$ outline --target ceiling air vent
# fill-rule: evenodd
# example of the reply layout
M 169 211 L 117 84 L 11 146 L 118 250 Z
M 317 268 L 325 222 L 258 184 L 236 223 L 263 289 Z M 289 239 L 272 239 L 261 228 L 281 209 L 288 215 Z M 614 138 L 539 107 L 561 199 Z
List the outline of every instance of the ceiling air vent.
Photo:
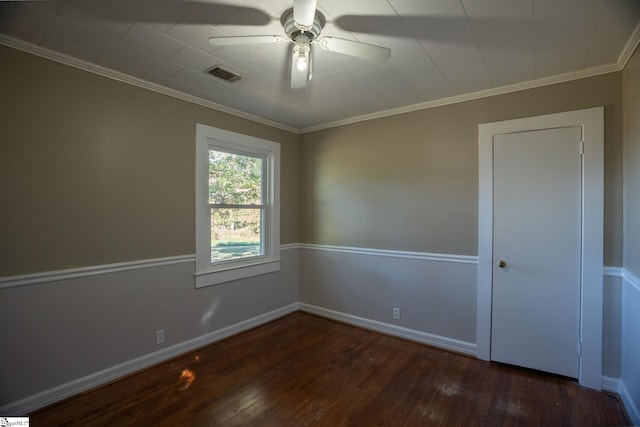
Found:
M 214 67 L 205 72 L 212 76 L 222 79 L 226 81 L 233 82 L 241 79 L 241 76 L 236 74 L 232 72 L 219 67 Z

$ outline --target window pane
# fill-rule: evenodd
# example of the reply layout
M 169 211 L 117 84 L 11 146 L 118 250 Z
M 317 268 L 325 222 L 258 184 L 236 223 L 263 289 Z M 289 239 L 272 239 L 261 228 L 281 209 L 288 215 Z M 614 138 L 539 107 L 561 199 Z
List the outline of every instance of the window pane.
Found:
M 262 209 L 258 208 L 236 209 L 211 208 L 211 263 L 216 262 L 263 255 L 263 251 L 261 226 Z
M 216 204 L 251 204 L 258 205 L 262 204 L 262 179 L 263 159 L 227 153 L 209 149 L 209 203 Z

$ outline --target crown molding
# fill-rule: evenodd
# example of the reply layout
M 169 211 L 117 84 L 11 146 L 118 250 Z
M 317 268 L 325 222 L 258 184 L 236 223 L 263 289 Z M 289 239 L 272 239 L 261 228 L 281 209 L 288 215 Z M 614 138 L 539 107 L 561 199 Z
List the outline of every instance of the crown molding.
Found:
M 492 88 L 467 94 L 463 94 L 435 100 L 353 117 L 346 119 L 304 128 L 297 128 L 248 113 L 153 83 L 98 65 L 82 60 L 39 46 L 34 45 L 6 35 L 0 34 L 0 44 L 60 63 L 87 71 L 125 83 L 153 91 L 221 112 L 296 134 L 304 134 L 336 127 L 433 108 L 444 106 L 556 84 L 622 71 L 640 43 L 640 22 L 628 40 L 616 63 L 542 78 L 515 84 Z
M 631 36 L 627 42 L 620 55 L 617 63 L 620 70 L 624 69 L 624 68 L 640 44 L 640 22 L 639 22 L 633 32 Z
M 359 116 L 343 120 L 301 129 L 299 133 L 303 134 L 356 123 L 364 121 L 382 118 L 416 111 L 459 103 L 504 94 L 587 78 L 622 71 L 640 44 L 640 23 L 638 23 L 619 56 L 616 64 L 611 64 L 558 75 L 550 76 L 521 83 L 488 89 L 472 93 L 453 96 L 436 100 Z
M 255 115 L 248 113 L 189 94 L 154 83 L 86 61 L 14 38 L 0 33 L 0 44 L 56 62 L 86 71 L 118 81 L 162 94 L 198 105 L 221 112 L 296 134 L 301 133 L 299 129 Z
M 438 107 L 454 104 L 505 94 L 561 83 L 622 71 L 622 67 L 618 64 L 611 64 L 578 71 L 551 76 L 516 84 L 492 88 L 467 94 L 456 95 L 451 97 L 434 100 L 402 107 L 354 117 L 347 119 L 301 129 L 302 134 L 356 123 L 381 118 Z
M 504 94 L 587 78 L 615 72 L 622 71 L 640 44 L 640 23 L 638 23 L 624 47 L 616 63 L 558 75 L 546 77 L 516 84 L 488 89 L 472 93 L 453 96 L 436 100 L 359 116 L 343 120 L 301 129 L 299 133 L 303 134 L 335 127 L 411 112 L 459 103 Z

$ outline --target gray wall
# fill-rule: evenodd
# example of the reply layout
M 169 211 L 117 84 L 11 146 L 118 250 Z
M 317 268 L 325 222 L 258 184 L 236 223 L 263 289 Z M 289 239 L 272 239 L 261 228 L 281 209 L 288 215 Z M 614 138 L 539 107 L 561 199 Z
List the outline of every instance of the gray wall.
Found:
M 2 142 L 0 146 L 0 181 L 2 185 L 2 207 L 0 211 L 0 276 L 4 276 L 194 253 L 194 173 L 195 123 L 201 123 L 281 143 L 281 243 L 298 242 L 298 135 L 213 110 L 0 46 L 0 90 Z
M 480 123 L 605 105 L 605 266 L 624 266 L 637 277 L 640 272 L 638 225 L 639 188 L 640 153 L 638 121 L 638 53 L 624 72 L 625 140 L 625 226 L 623 234 L 623 72 L 333 128 L 299 136 L 45 60 L 0 46 L 0 93 L 2 141 L 0 145 L 0 177 L 3 203 L 0 208 L 0 277 L 188 254 L 194 251 L 193 153 L 196 121 L 282 143 L 282 243 L 302 243 L 380 249 L 384 252 L 342 253 L 328 247 L 284 250 L 282 272 L 195 291 L 190 262 L 4 289 L 0 289 L 0 333 L 4 347 L 19 350 L 0 353 L 0 406 L 157 351 L 154 330 L 165 328 L 169 347 L 298 301 L 472 345 L 475 339 L 476 266 L 459 256 L 477 256 L 477 127 Z M 638 356 L 637 317 L 621 315 L 621 305 L 629 313 L 639 313 L 637 300 L 616 277 L 605 280 L 605 375 L 639 378 L 631 361 Z M 424 259 L 392 250 L 454 255 L 450 261 Z M 393 323 L 390 307 L 402 307 L 402 320 Z
M 363 319 L 387 323 L 407 332 L 410 338 L 436 345 L 444 344 L 454 350 L 475 355 L 476 311 L 476 291 L 477 265 L 453 260 L 434 260 L 388 253 L 357 253 L 350 251 L 312 248 L 303 248 L 300 252 L 300 301 L 317 309 L 326 309 Z M 401 308 L 401 319 L 393 319 L 392 308 Z
M 599 106 L 605 106 L 605 266 L 621 266 L 622 259 L 622 72 L 606 75 L 332 128 L 303 135 L 300 150 L 300 239 L 306 244 L 402 251 L 454 255 L 453 259 L 443 263 L 425 258 L 393 254 L 340 252 L 330 247 L 300 250 L 300 299 L 304 304 L 413 330 L 428 335 L 436 342 L 446 338 L 459 340 L 463 349 L 475 345 L 477 285 L 477 266 L 461 262 L 455 256 L 477 256 L 478 214 L 478 124 L 482 123 Z M 620 279 L 608 276 L 603 282 L 604 304 L 604 341 L 603 370 L 606 376 L 618 377 L 620 372 Z M 400 307 L 403 314 L 399 321 L 392 318 L 392 307 Z
M 119 371 L 120 364 L 137 366 L 136 359 L 149 356 L 154 361 L 163 355 L 152 356 L 155 352 L 168 351 L 173 347 L 298 302 L 298 263 L 296 250 L 282 251 L 282 264 L 280 272 L 204 288 L 196 289 L 193 276 L 194 262 L 124 271 L 8 288 L 0 290 L 0 334 L 4 350 L 0 354 L 0 407 L 62 386 L 62 393 L 77 387 L 65 385 L 82 380 L 77 386 L 90 385 Z M 155 343 L 155 331 L 159 329 L 165 329 L 166 342 L 160 345 Z M 33 403 L 47 403 L 48 394 L 36 399 Z M 15 406 L 29 408 L 32 401 Z M 0 411 L 4 414 L 16 414 L 8 411 Z
M 3 136 L 0 145 L 0 277 L 194 254 L 194 155 L 196 122 L 281 142 L 281 243 L 298 242 L 298 135 L 213 110 L 0 46 L 0 128 Z M 193 261 L 0 289 L 0 402 L 2 406 L 135 359 L 297 302 L 298 261 L 296 250 L 283 251 L 281 272 L 203 289 L 195 290 Z M 155 345 L 155 330 L 166 329 L 166 344 Z
M 478 155 L 477 126 L 481 123 L 601 106 L 605 108 L 605 265 L 622 266 L 622 73 L 611 73 L 606 75 L 435 108 L 323 130 L 303 135 L 300 150 L 300 239 L 306 243 L 466 255 L 477 255 L 478 187 Z
M 640 141 L 640 50 L 637 49 L 623 72 L 624 92 L 624 217 L 624 267 L 637 277 L 640 277 Z
M 626 271 L 622 300 L 622 378 L 635 405 L 635 416 L 633 420 L 636 424 L 640 424 L 640 242 L 640 50 L 637 49 L 623 72 L 624 96 L 624 234 L 624 267 Z

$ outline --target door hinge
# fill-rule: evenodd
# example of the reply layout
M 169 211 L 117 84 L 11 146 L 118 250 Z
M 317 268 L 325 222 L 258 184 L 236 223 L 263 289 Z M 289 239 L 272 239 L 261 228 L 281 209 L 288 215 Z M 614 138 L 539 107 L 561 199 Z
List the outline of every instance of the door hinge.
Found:
M 577 346 L 577 354 L 580 358 L 582 355 L 582 341 L 578 341 Z
M 579 153 L 581 157 L 584 153 L 584 141 L 581 141 L 579 144 Z

